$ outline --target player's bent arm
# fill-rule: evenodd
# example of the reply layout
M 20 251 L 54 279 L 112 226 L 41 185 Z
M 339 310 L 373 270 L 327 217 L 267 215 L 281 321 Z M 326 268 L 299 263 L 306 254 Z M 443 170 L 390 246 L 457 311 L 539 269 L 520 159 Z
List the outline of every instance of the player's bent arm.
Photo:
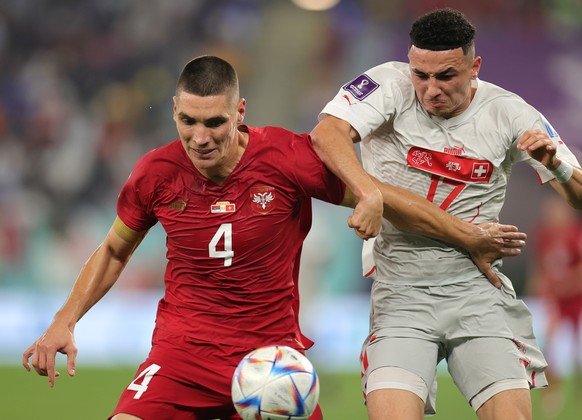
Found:
M 348 224 L 355 229 L 359 236 L 366 239 L 377 235 L 381 226 L 382 212 L 382 197 L 375 184 L 362 167 L 352 144 L 360 140 L 358 133 L 349 123 L 333 116 L 328 116 L 318 123 L 310 134 L 315 150 L 325 165 L 337 176 L 342 180 L 358 199 L 358 203 L 355 208 L 354 213 L 348 220 Z
M 399 229 L 413 233 L 424 235 L 436 239 L 461 247 L 468 251 L 474 263 L 487 277 L 491 283 L 497 287 L 501 286 L 500 280 L 491 267 L 491 263 L 500 257 L 519 255 L 525 243 L 526 235 L 518 231 L 515 226 L 490 223 L 476 225 L 466 222 L 446 212 L 424 198 L 410 191 L 397 187 L 375 181 L 383 195 L 384 205 L 384 217 Z M 341 205 L 353 206 L 357 198 L 348 189 Z
M 117 280 L 130 258 L 133 252 L 145 236 L 148 231 L 136 232 L 131 230 L 117 218 L 101 245 L 94 251 L 82 268 L 67 299 L 61 308 L 55 315 L 52 323 L 42 336 L 33 343 L 23 354 L 23 366 L 30 371 L 29 359 L 32 355 L 32 365 L 39 375 L 48 376 L 50 387 L 54 386 L 55 377 L 60 375 L 55 369 L 55 357 L 57 352 L 67 354 L 67 370 L 70 375 L 74 375 L 77 350 L 74 339 L 74 328 L 79 319 L 96 303 L 106 294 Z
M 148 231 L 137 232 L 130 229 L 117 217 L 101 245 L 96 249 L 82 268 L 68 298 L 63 306 L 55 316 L 55 319 L 64 318 L 70 323 L 75 323 L 96 303 L 106 294 L 118 279 L 134 251 L 146 235 Z

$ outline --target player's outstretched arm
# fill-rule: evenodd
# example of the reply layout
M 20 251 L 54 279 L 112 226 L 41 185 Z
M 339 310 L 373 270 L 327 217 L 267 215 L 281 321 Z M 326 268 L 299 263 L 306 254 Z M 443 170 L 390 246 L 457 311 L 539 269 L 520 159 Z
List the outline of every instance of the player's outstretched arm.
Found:
M 55 360 L 57 352 L 65 354 L 67 358 L 67 373 L 72 376 L 75 374 L 77 349 L 74 338 L 74 329 L 76 324 L 86 312 L 104 296 L 117 280 L 135 249 L 148 231 L 138 232 L 133 231 L 126 226 L 117 218 L 103 242 L 90 257 L 81 270 L 64 305 L 55 315 L 53 321 L 49 327 L 23 354 L 22 363 L 26 370 L 31 371 L 29 361 L 32 356 L 31 364 L 39 375 L 48 377 L 50 386 L 54 387 L 56 377 L 61 374 L 55 369 Z
M 515 256 L 521 254 L 521 249 L 525 244 L 526 235 L 518 231 L 515 226 L 492 223 L 477 225 L 465 222 L 441 209 L 424 198 L 410 191 L 374 180 L 383 194 L 384 204 L 384 217 L 399 229 L 437 239 L 463 248 L 468 251 L 473 261 L 495 287 L 501 287 L 501 281 L 492 268 L 491 263 L 497 259 L 506 256 Z M 353 206 L 356 199 L 348 190 L 343 205 Z
M 383 206 L 382 197 L 375 184 L 362 167 L 354 149 L 353 143 L 359 141 L 359 135 L 350 124 L 345 121 L 329 115 L 321 121 L 310 133 L 314 147 L 320 158 L 329 169 L 333 173 L 342 180 L 358 199 L 353 213 L 348 219 L 348 225 L 355 230 L 356 234 L 363 239 L 368 239 L 377 235 L 381 227 Z

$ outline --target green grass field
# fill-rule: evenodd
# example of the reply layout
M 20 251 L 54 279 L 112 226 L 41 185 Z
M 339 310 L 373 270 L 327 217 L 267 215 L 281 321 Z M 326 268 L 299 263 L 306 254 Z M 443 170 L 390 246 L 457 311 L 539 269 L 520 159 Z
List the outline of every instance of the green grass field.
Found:
M 104 420 L 116 404 L 118 396 L 134 374 L 134 368 L 91 368 L 80 366 L 74 379 L 67 376 L 57 379 L 57 384 L 54 389 L 49 389 L 47 379 L 18 367 L 0 367 L 0 418 L 15 420 L 54 420 Z M 327 420 L 352 420 L 367 419 L 359 387 L 359 374 L 327 374 L 320 372 L 321 393 L 320 402 Z M 448 376 L 441 376 L 439 380 L 438 401 L 438 414 L 431 419 L 437 420 L 454 420 L 477 419 L 473 412 L 464 401 Z M 582 418 L 582 402 L 576 402 L 570 381 L 566 393 L 566 408 L 561 414 L 551 420 L 574 420 Z M 542 415 L 539 397 L 543 391 L 538 390 L 533 392 L 534 412 L 534 420 L 550 420 Z

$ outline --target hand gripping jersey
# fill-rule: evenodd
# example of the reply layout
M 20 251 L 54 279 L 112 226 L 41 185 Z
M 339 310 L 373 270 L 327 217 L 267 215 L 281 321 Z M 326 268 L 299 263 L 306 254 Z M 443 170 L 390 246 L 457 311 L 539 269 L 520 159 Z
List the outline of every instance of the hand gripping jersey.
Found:
M 334 99 L 325 106 L 320 116 L 333 115 L 350 123 L 360 133 L 363 165 L 365 169 L 383 182 L 405 188 L 425 197 L 447 211 L 466 221 L 474 223 L 496 222 L 503 204 L 508 181 L 513 163 L 525 161 L 537 171 L 540 181 L 546 182 L 554 177 L 547 169 L 516 147 L 517 141 L 526 130 L 539 129 L 548 133 L 558 146 L 558 157 L 578 167 L 576 159 L 543 116 L 518 96 L 492 84 L 479 80 L 475 81 L 476 93 L 470 105 L 461 115 L 448 119 L 432 116 L 426 112 L 416 98 L 408 64 L 397 62 L 388 62 L 371 69 L 342 87 Z M 381 233 L 373 244 L 373 259 L 376 265 L 375 280 L 422 286 L 462 282 L 481 275 L 466 253 L 462 250 L 429 238 L 400 231 L 384 220 Z M 364 250 L 364 274 L 372 271 Z
M 165 295 L 158 305 L 156 327 L 201 340 L 239 346 L 257 347 L 270 342 L 286 342 L 293 347 L 308 347 L 312 343 L 302 337 L 298 323 L 299 302 L 297 290 L 300 250 L 311 225 L 311 197 L 334 203 L 342 202 L 344 185 L 327 170 L 314 151 L 309 137 L 273 127 L 257 128 L 243 126 L 249 133 L 248 146 L 236 168 L 222 185 L 217 185 L 200 174 L 189 159 L 179 139 L 150 152 L 139 160 L 122 190 L 117 205 L 118 214 L 125 224 L 136 231 L 146 230 L 159 221 L 167 234 L 167 268 L 165 274 Z

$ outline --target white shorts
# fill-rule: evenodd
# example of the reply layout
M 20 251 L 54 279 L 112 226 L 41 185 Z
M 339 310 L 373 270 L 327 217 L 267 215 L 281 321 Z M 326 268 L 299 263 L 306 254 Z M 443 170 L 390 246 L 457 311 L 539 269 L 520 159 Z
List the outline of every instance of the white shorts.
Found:
M 458 284 L 436 287 L 421 287 L 397 286 L 375 282 L 372 289 L 372 301 L 371 324 L 373 328 L 362 349 L 362 384 L 364 393 L 370 392 L 369 386 L 375 389 L 384 388 L 408 389 L 412 386 L 418 388 L 418 382 L 400 377 L 372 375 L 372 383 L 368 384 L 371 373 L 383 367 L 395 367 L 403 369 L 421 378 L 426 388 L 415 393 L 425 401 L 425 414 L 434 414 L 436 402 L 436 367 L 441 360 L 446 359 L 451 376 L 467 401 L 477 410 L 486 401 L 497 393 L 509 389 L 543 387 L 548 385 L 543 372 L 547 365 L 533 334 L 530 312 L 522 301 L 516 299 L 512 290 L 496 289 L 485 280 L 469 282 L 465 285 Z M 383 385 L 390 382 L 396 382 L 402 385 Z

